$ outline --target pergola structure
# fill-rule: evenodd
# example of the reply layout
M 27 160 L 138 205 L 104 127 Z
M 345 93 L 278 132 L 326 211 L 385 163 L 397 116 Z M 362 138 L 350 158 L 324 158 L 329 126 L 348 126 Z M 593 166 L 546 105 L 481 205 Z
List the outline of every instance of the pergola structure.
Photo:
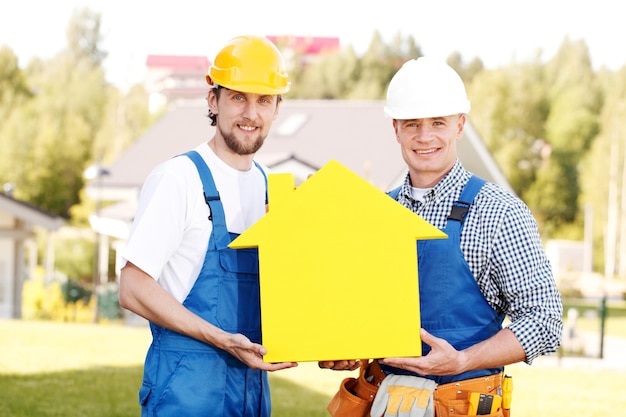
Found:
M 54 256 L 53 233 L 61 227 L 64 222 L 62 218 L 44 211 L 4 193 L 0 193 L 0 319 L 21 319 L 22 302 L 22 289 L 24 280 L 31 276 L 37 265 L 37 254 L 38 249 L 35 240 L 35 229 L 40 228 L 48 232 L 46 242 L 46 252 L 43 257 L 46 277 L 51 278 L 54 270 Z

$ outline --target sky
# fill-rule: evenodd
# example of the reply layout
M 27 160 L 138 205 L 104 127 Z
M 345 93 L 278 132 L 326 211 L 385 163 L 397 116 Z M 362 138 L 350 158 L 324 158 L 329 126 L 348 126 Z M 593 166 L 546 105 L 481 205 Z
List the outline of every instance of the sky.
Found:
M 538 54 L 545 60 L 551 58 L 566 37 L 573 41 L 584 40 L 589 49 L 594 68 L 607 67 L 614 71 L 626 65 L 626 49 L 622 46 L 626 37 L 626 25 L 622 20 L 621 2 L 613 0 L 532 0 L 520 1 L 492 0 L 315 0 L 311 1 L 285 0 L 178 0 L 174 1 L 156 0 L 0 0 L 0 45 L 7 45 L 18 55 L 20 67 L 25 67 L 32 57 L 50 58 L 66 46 L 65 32 L 73 11 L 84 6 L 102 14 L 103 48 L 109 54 L 104 63 L 107 79 L 122 89 L 140 81 L 145 74 L 146 57 L 150 54 L 203 55 L 212 60 L 222 45 L 235 36 L 245 34 L 338 37 L 342 47 L 352 45 L 358 53 L 365 52 L 376 30 L 387 43 L 396 35 L 413 36 L 424 54 L 445 59 L 452 52 L 460 52 L 466 61 L 479 57 L 487 68 L 530 60 Z

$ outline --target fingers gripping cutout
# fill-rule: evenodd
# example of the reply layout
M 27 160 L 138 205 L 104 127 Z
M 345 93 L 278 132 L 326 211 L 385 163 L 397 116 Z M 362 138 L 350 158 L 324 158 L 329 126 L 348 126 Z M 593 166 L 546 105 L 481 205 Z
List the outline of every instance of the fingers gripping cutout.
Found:
M 394 416 L 401 417 L 434 417 L 433 392 L 436 386 L 435 382 L 431 380 L 418 377 L 403 375 L 388 375 L 383 381 L 372 404 L 372 408 L 370 413 L 371 417 L 379 417 L 383 416 L 388 417 Z

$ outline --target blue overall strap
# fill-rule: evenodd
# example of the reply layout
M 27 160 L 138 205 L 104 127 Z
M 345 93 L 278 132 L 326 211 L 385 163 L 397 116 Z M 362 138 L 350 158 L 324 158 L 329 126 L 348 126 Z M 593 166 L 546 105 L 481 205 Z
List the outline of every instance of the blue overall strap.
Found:
M 401 186 L 398 187 L 392 190 L 387 192 L 387 194 L 395 200 L 397 200 L 397 198 L 401 188 Z
M 205 199 L 210 206 L 207 199 L 209 198 L 207 195 L 207 185 L 211 186 L 211 200 L 219 200 L 220 198 L 209 170 L 201 156 L 195 151 L 189 151 L 184 154 L 191 158 L 198 168 L 203 168 L 206 167 L 206 169 L 209 173 L 210 180 L 210 184 L 204 183 L 206 182 L 202 178 L 205 196 Z M 268 181 L 266 173 L 258 162 L 253 161 L 255 165 L 260 171 L 263 175 L 265 180 L 265 204 L 268 204 Z M 198 169 L 199 173 L 202 170 Z
M 213 222 L 214 230 L 222 230 L 227 231 L 225 216 L 219 193 L 216 188 L 211 172 L 203 158 L 196 151 L 192 150 L 183 154 L 191 159 L 196 166 L 203 185 L 203 192 L 205 201 L 209 207 L 210 211 L 209 220 Z M 218 247 L 223 248 L 227 247 L 231 243 L 231 238 L 228 233 L 220 235 L 216 240 Z M 268 199 L 268 195 L 267 188 L 268 182 L 266 174 L 258 163 L 254 161 L 255 165 L 261 172 L 265 179 L 265 202 L 267 205 Z
M 454 202 L 451 212 L 448 219 L 458 221 L 462 224 L 467 213 L 475 197 L 486 182 L 487 181 L 475 175 L 472 175 L 464 188 L 458 201 Z M 396 201 L 401 187 L 400 186 L 386 193 L 390 196 Z
M 213 224 L 213 230 L 216 231 L 222 230 L 226 233 L 220 233 L 216 237 L 217 246 L 220 248 L 226 248 L 231 241 L 229 234 L 227 232 L 225 216 L 219 193 L 217 190 L 210 170 L 201 156 L 197 152 L 192 150 L 183 154 L 190 158 L 196 166 L 202 182 L 204 198 L 210 210 L 209 219 Z
M 459 200 L 454 202 L 452 209 L 447 220 L 454 220 L 460 222 L 462 225 L 466 215 L 475 197 L 486 182 L 485 180 L 479 177 L 472 175 L 463 190 L 459 198 Z
M 267 176 L 265 172 L 260 165 L 260 164 L 255 161 L 253 161 L 257 168 L 260 170 L 264 177 L 265 181 L 265 203 L 267 206 L 268 202 L 268 181 Z

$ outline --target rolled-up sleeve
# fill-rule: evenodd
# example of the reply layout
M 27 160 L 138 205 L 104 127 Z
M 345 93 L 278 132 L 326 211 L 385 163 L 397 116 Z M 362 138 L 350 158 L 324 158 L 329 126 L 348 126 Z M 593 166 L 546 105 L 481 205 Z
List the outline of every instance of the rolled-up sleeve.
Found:
M 519 340 L 526 354 L 526 362 L 530 364 L 536 357 L 554 352 L 560 347 L 563 327 L 562 316 L 562 301 L 554 278 L 552 269 L 541 242 L 536 222 L 529 209 L 521 202 L 510 207 L 501 219 L 501 227 L 496 236 L 492 262 L 491 277 L 500 289 L 502 306 L 511 322 L 507 326 Z

